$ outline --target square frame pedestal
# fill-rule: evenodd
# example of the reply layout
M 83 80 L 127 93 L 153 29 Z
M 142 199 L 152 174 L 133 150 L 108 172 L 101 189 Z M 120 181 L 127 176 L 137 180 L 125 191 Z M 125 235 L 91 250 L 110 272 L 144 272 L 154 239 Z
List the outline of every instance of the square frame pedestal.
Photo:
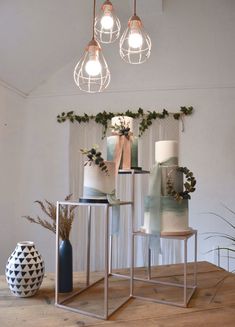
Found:
M 142 232 L 133 232 L 132 237 L 132 252 L 131 279 L 131 283 L 132 297 L 153 302 L 172 305 L 182 307 L 187 307 L 189 302 L 193 295 L 197 287 L 197 231 L 192 229 L 189 233 L 185 233 L 185 235 L 173 235 L 172 233 L 167 235 L 165 234 L 160 235 L 160 238 L 164 238 L 178 240 L 183 241 L 184 245 L 183 247 L 184 251 L 183 274 L 183 283 L 178 283 L 162 281 L 163 280 L 152 279 L 151 274 L 151 254 L 150 249 L 148 255 L 148 279 L 135 277 L 134 270 L 134 246 L 135 238 L 140 236 L 143 237 L 158 237 L 155 235 L 149 234 Z M 155 285 L 157 284 L 174 287 L 183 288 L 183 297 L 182 302 L 169 301 L 165 300 L 152 298 L 136 295 L 135 294 L 135 289 L 134 285 L 135 281 L 137 281 Z M 188 284 L 187 280 L 188 272 L 188 258 L 187 260 L 188 252 L 188 240 L 194 236 L 194 257 L 193 280 L 193 284 Z M 186 293 L 190 290 L 189 294 Z
M 61 308 L 78 313 L 97 318 L 106 320 L 120 308 L 131 299 L 130 291 L 127 298 L 114 308 L 110 310 L 109 305 L 109 283 L 110 277 L 122 277 L 121 275 L 111 274 L 109 265 L 110 259 L 109 260 L 110 254 L 109 233 L 110 217 L 112 213 L 112 208 L 116 205 L 114 204 L 95 202 L 79 202 L 61 201 L 57 201 L 56 214 L 56 260 L 55 283 L 55 306 Z M 88 212 L 87 227 L 87 239 L 86 250 L 87 254 L 86 273 L 86 285 L 82 288 L 76 291 L 64 298 L 60 300 L 59 285 L 59 267 L 60 263 L 59 256 L 59 238 L 60 216 L 60 206 L 81 206 L 86 207 Z M 93 207 L 98 207 L 103 208 L 103 216 L 102 223 L 104 227 L 104 247 L 103 251 L 104 257 L 104 264 L 103 277 L 92 283 L 90 281 L 90 254 L 91 250 L 90 246 L 91 236 L 91 211 Z M 88 290 L 92 291 L 92 287 L 101 282 L 103 282 L 103 299 L 101 300 L 103 303 L 103 314 L 98 314 L 88 311 L 82 310 L 81 308 L 72 306 L 67 302 L 72 300 L 73 298 L 78 297 L 84 292 Z M 131 226 L 131 230 L 133 230 L 133 203 L 130 201 L 122 201 L 117 204 L 123 206 L 129 205 L 131 208 L 131 213 L 128 218 Z M 130 248 L 133 243 L 130 242 Z M 129 287 L 132 285 L 128 282 Z

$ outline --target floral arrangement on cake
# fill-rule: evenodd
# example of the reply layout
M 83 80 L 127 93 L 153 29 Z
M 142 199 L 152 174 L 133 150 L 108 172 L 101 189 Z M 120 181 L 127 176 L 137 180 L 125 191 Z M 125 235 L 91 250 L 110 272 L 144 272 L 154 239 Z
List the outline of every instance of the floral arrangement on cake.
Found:
M 85 161 L 84 166 L 88 165 L 87 164 L 91 165 L 93 163 L 98 166 L 99 166 L 99 168 L 107 174 L 108 174 L 108 169 L 102 156 L 102 154 L 99 150 L 98 152 L 98 147 L 99 146 L 95 145 L 90 149 L 80 149 L 80 150 L 82 154 L 87 156 L 87 160 Z
M 168 175 L 167 186 L 167 191 L 169 195 L 173 196 L 176 201 L 179 202 L 186 199 L 186 200 L 191 199 L 191 195 L 188 193 L 191 193 L 195 191 L 196 190 L 195 186 L 196 184 L 196 180 L 192 172 L 186 167 L 178 167 L 175 169 L 179 172 L 182 172 L 185 176 L 186 177 L 186 181 L 184 184 L 184 191 L 180 192 L 178 192 L 174 189 L 172 179 L 171 181 L 170 174 Z
M 107 138 L 107 154 L 108 160 L 113 160 L 116 164 L 116 169 L 120 168 L 121 169 L 128 170 L 132 167 L 138 167 L 138 143 L 137 139 L 133 135 L 133 130 L 132 126 L 133 122 L 133 118 L 129 116 L 118 116 L 112 118 L 110 128 L 112 131 L 112 135 Z
M 45 216 L 50 218 L 52 222 L 50 222 L 46 219 L 38 216 L 35 218 L 30 217 L 32 216 L 23 216 L 23 218 L 26 218 L 30 223 L 34 223 L 38 224 L 54 233 L 56 233 L 56 206 L 54 203 L 47 201 L 49 200 L 41 201 L 37 200 L 34 202 L 39 205 Z M 68 209 L 68 206 L 61 206 L 60 209 L 60 220 L 59 235 L 62 240 L 70 239 L 69 238 L 69 237 L 74 219 L 74 210 L 77 206 L 70 206 L 70 209 Z M 65 197 L 65 201 L 69 201 L 71 199 L 72 195 L 71 193 L 70 195 L 69 195 Z
M 119 120 L 119 124 L 111 125 L 110 127 L 114 132 L 115 133 L 119 135 L 120 136 L 124 136 L 128 138 L 128 140 L 131 134 L 132 134 L 130 130 L 129 123 L 130 122 L 126 122 L 125 124 L 125 120 L 124 117 L 120 117 Z

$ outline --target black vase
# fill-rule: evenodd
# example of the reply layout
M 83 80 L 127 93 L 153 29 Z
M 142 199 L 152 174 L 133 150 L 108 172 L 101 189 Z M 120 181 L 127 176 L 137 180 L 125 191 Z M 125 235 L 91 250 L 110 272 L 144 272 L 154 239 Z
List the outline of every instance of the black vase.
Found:
M 60 293 L 71 292 L 73 289 L 73 269 L 72 250 L 72 246 L 69 240 L 67 239 L 61 241 L 59 249 L 59 291 Z

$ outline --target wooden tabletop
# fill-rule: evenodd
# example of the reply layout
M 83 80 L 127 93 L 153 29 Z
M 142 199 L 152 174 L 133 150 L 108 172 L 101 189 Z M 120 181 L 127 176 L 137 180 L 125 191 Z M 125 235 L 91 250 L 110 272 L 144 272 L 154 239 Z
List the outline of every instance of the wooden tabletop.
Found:
M 18 298 L 12 295 L 9 290 L 4 276 L 0 276 L 0 327 L 71 327 L 94 326 L 101 327 L 105 326 L 116 327 L 130 326 L 139 327 L 187 326 L 204 326 L 208 327 L 213 326 L 235 326 L 235 275 L 207 262 L 198 262 L 198 287 L 189 304 L 188 308 L 182 308 L 135 299 L 132 299 L 120 309 L 107 321 L 100 320 L 83 315 L 54 307 L 54 274 L 47 274 L 39 291 L 34 297 L 26 298 Z M 173 265 L 161 266 L 153 269 L 152 276 L 165 279 L 177 281 L 182 281 L 182 265 Z M 127 280 L 119 280 L 111 285 L 110 297 L 115 301 L 120 299 L 122 291 L 128 292 Z M 177 298 L 175 291 L 167 289 L 159 288 L 154 285 L 149 291 L 161 298 L 170 297 Z M 90 299 L 95 307 L 94 301 L 98 291 L 90 290 L 88 295 L 83 299 L 82 305 L 87 305 Z M 146 293 L 150 288 L 136 282 L 136 291 Z M 80 273 L 75 273 L 75 283 L 82 279 L 84 274 Z M 146 273 L 144 269 L 140 269 L 138 273 L 142 274 Z M 189 269 L 190 277 L 192 274 L 192 268 L 190 265 Z M 103 302 L 99 300 L 99 304 Z

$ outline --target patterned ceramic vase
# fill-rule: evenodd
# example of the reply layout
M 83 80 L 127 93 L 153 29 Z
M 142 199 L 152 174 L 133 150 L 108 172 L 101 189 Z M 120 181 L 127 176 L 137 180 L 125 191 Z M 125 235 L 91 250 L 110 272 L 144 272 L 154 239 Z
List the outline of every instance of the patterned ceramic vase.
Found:
M 34 295 L 38 290 L 42 282 L 44 274 L 44 262 L 41 256 L 35 248 L 34 242 L 26 241 L 24 242 L 19 242 L 11 255 L 8 260 L 5 271 L 6 275 L 6 279 L 9 287 L 11 291 L 15 296 L 22 297 L 29 297 Z

